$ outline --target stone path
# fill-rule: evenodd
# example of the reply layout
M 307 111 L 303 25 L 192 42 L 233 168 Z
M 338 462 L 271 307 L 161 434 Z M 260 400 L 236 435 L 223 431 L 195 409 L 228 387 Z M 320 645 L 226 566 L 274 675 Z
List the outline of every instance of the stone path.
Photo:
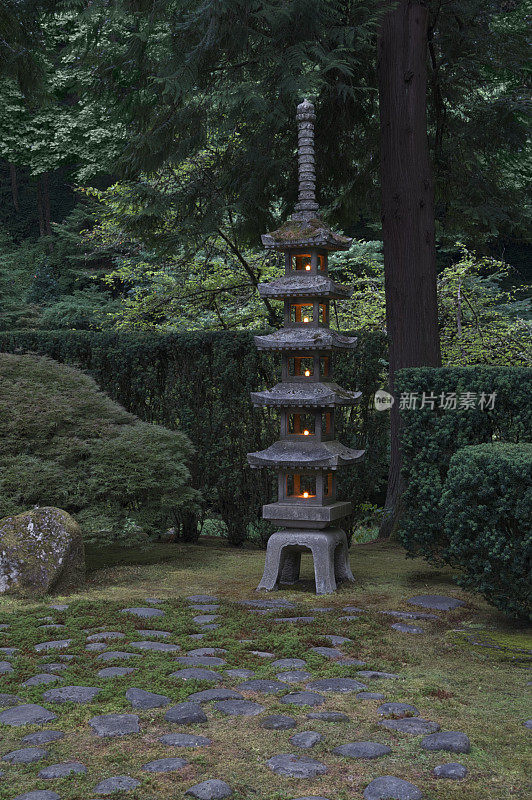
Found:
M 90 800 L 118 795 L 153 800 L 158 775 L 173 781 L 179 796 L 210 800 L 234 796 L 247 797 L 242 786 L 232 787 L 215 774 L 206 774 L 199 755 L 218 745 L 215 722 L 231 718 L 246 746 L 246 733 L 262 728 L 272 754 L 261 763 L 265 773 L 290 778 L 290 790 L 312 781 L 312 792 L 306 796 L 294 789 L 294 800 L 336 800 L 316 794 L 316 780 L 339 767 L 374 760 L 378 775 L 354 796 L 368 800 L 417 800 L 424 796 L 419 788 L 398 776 L 387 774 L 387 756 L 394 756 L 398 736 L 417 737 L 416 747 L 427 754 L 427 777 L 434 781 L 467 779 L 468 768 L 460 763 L 430 763 L 430 753 L 469 754 L 472 744 L 462 731 L 441 731 L 439 721 L 422 717 L 430 708 L 418 708 L 407 701 L 408 688 L 400 673 L 386 671 L 384 664 L 367 664 L 357 656 L 354 622 L 373 612 L 353 606 L 312 608 L 311 616 L 282 598 L 258 598 L 231 604 L 210 595 L 196 595 L 170 603 L 154 598 L 112 612 L 112 627 L 90 624 L 85 613 L 83 629 L 75 624 L 76 616 L 66 604 L 48 604 L 46 615 L 35 619 L 30 647 L 19 657 L 18 642 L 12 643 L 9 616 L 0 623 L 0 732 L 21 729 L 14 748 L 0 750 L 0 796 L 9 800 Z M 295 625 L 307 639 L 300 652 L 289 656 L 262 649 L 267 642 L 255 638 L 253 621 L 246 623 L 243 639 L 235 640 L 230 623 L 235 612 L 271 622 L 273 631 Z M 407 602 L 431 612 L 383 611 L 393 619 L 422 621 L 425 626 L 462 602 L 440 596 L 417 596 Z M 95 769 L 91 765 L 91 752 L 84 753 L 82 741 L 93 741 L 102 748 L 127 741 L 118 769 L 114 758 Z M 357 737 L 357 706 L 373 709 L 371 739 Z M 398 635 L 424 635 L 427 629 L 418 624 L 389 621 Z M 174 628 L 173 607 L 188 613 L 186 630 Z M 344 697 L 351 699 L 350 714 L 334 708 Z M 252 775 L 258 764 L 249 771 L 249 797 L 256 797 Z M 403 698 L 388 701 L 387 689 Z M 84 681 L 72 681 L 83 666 Z M 231 652 L 236 641 L 240 644 L 238 659 Z M 46 639 L 59 629 L 65 638 Z M 146 664 L 152 665 L 152 673 L 144 671 Z M 145 675 L 155 674 L 152 685 Z M 205 646 L 196 646 L 200 636 Z

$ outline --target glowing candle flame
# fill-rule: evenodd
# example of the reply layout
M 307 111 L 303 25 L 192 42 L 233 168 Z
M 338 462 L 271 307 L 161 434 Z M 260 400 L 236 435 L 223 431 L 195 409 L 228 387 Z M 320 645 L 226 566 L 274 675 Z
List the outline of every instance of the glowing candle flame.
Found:
M 311 265 L 306 265 L 305 268 L 306 271 L 310 271 L 311 269 Z
M 309 494 L 306 490 L 303 494 L 304 499 L 305 498 L 308 498 L 309 496 Z
M 304 324 L 305 323 L 308 323 L 309 321 L 309 319 L 306 315 L 303 319 Z
M 309 430 L 304 430 L 303 433 L 306 436 L 310 435 L 309 434 Z
M 305 373 L 304 373 L 306 377 L 309 377 L 311 373 L 310 374 L 310 370 L 306 369 L 308 370 L 305 370 Z

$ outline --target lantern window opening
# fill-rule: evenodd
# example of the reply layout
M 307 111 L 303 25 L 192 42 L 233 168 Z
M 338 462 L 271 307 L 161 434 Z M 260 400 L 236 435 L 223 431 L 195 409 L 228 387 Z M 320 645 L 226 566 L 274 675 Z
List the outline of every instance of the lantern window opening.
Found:
M 300 303 L 294 304 L 290 303 L 290 314 L 289 318 L 291 323 L 304 324 L 312 323 L 314 320 L 314 305 L 311 303 Z
M 300 412 L 288 412 L 288 435 L 296 435 L 304 437 L 312 436 L 316 435 L 315 414 Z
M 314 374 L 314 359 L 311 355 L 310 357 L 288 357 L 288 377 L 305 378 L 312 378 Z
M 298 472 L 286 474 L 286 498 L 291 499 L 304 500 L 316 498 L 317 493 L 316 488 L 316 476 Z
M 316 259 L 316 267 L 314 270 L 312 265 L 313 258 L 312 254 L 307 252 L 308 253 L 293 253 L 290 257 L 291 267 L 293 271 L 312 273 L 310 272 L 325 272 L 327 267 L 326 255 L 322 253 L 314 254 Z

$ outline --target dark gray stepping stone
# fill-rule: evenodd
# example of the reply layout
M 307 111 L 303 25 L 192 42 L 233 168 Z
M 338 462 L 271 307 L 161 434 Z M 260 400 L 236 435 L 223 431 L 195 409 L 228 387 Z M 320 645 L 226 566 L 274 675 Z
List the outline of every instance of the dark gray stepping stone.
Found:
M 403 619 L 415 619 L 413 620 L 422 619 L 440 619 L 437 615 L 429 613 L 417 612 L 388 611 L 380 611 L 379 613 Z
M 129 791 L 134 789 L 140 785 L 140 782 L 127 775 L 122 775 L 102 780 L 92 791 L 96 794 L 102 796 L 107 796 L 119 792 Z
M 160 609 L 153 608 L 147 607 L 133 607 L 131 608 L 126 608 L 121 610 L 121 613 L 127 613 L 140 618 L 151 618 L 160 617 L 164 616 L 164 611 Z
M 420 743 L 423 749 L 433 751 L 444 751 L 458 753 L 469 753 L 471 748 L 469 738 L 464 733 L 453 731 L 449 732 L 438 732 L 425 736 Z
M 41 652 L 50 650 L 55 649 L 64 649 L 68 647 L 71 643 L 73 639 L 67 639 L 63 640 L 53 640 L 37 644 L 34 648 L 36 652 Z
M 166 638 L 171 637 L 171 632 L 159 630 L 148 630 L 142 629 L 144 630 L 137 630 L 136 633 L 141 636 L 145 637 Z
M 436 766 L 433 771 L 434 778 L 443 778 L 455 780 L 460 780 L 466 777 L 468 773 L 467 767 L 459 763 L 449 763 Z
M 357 675 L 364 678 L 371 679 L 399 679 L 401 676 L 398 674 L 384 672 L 371 670 L 363 670 L 357 672 Z
M 365 741 L 363 742 L 356 742 L 344 744 L 333 749 L 334 754 L 350 758 L 375 759 L 390 754 L 392 751 L 389 746 L 374 742 Z
M 204 612 L 205 613 L 210 613 L 215 612 L 220 608 L 219 604 L 190 604 L 189 607 L 191 610 Z
M 196 667 L 211 667 L 222 666 L 227 663 L 225 659 L 214 656 L 192 656 L 189 655 L 185 656 L 180 656 L 175 659 L 176 662 L 185 666 Z
M 317 613 L 324 613 L 331 612 L 335 610 L 333 607 L 312 607 L 312 612 Z
M 528 720 L 523 723 L 526 728 L 531 729 L 532 729 L 532 719 L 531 719 L 529 720 Z
M 252 670 L 246 669 L 227 669 L 223 672 L 232 678 L 237 679 L 249 679 L 254 677 L 256 673 Z
M 296 607 L 293 602 L 280 598 L 274 600 L 272 599 L 243 600 L 237 601 L 239 605 L 249 606 L 253 608 L 280 608 L 280 607 L 292 609 Z
M 170 698 L 161 694 L 157 694 L 137 688 L 131 687 L 126 692 L 125 696 L 126 698 L 133 708 L 144 709 L 160 708 L 170 704 Z
M 4 654 L 7 656 L 11 656 L 15 654 L 19 649 L 20 648 L 14 647 L 0 647 L 0 653 Z
M 422 800 L 422 792 L 414 785 L 407 781 L 391 776 L 385 776 L 374 779 L 366 788 L 363 795 L 364 800 Z
M 224 648 L 218 647 L 206 647 L 202 648 L 198 648 L 191 650 L 186 653 L 186 656 L 191 657 L 197 656 L 198 657 L 206 656 L 209 657 L 215 657 L 217 653 L 225 653 L 228 651 Z
M 218 628 L 220 626 L 216 623 L 207 623 L 209 624 L 205 624 L 201 625 L 202 630 L 206 631 L 207 630 L 214 630 Z
M 306 661 L 302 659 L 298 658 L 283 658 L 275 661 L 271 663 L 272 668 L 279 670 L 289 670 L 300 669 L 306 666 Z
M 176 652 L 181 649 L 179 645 L 155 641 L 142 641 L 138 642 L 131 642 L 130 647 L 138 650 L 147 651 L 162 652 L 166 653 L 171 652 Z
M 185 759 L 173 757 L 175 758 L 164 758 L 153 761 L 146 764 L 140 768 L 144 771 L 158 773 L 164 773 L 176 771 L 185 767 L 188 763 Z
M 405 633 L 416 634 L 420 634 L 425 633 L 424 629 L 417 626 L 405 624 L 406 623 L 395 623 L 391 625 L 391 628 L 399 632 Z
M 37 626 L 39 630 L 44 629 L 62 629 L 66 628 L 66 624 L 52 623 L 45 623 L 47 624 L 42 624 L 38 626 Z
M 228 700 L 215 702 L 215 708 L 221 712 L 233 716 L 255 716 L 265 711 L 265 707 L 257 703 L 251 701 L 235 699 Z
M 316 719 L 329 722 L 334 722 L 349 721 L 349 716 L 343 712 L 327 711 L 323 711 L 321 712 L 309 712 L 306 716 L 310 719 Z
M 21 741 L 21 743 L 33 746 L 37 746 L 51 742 L 60 740 L 64 738 L 65 733 L 61 731 L 56 731 L 50 730 L 48 731 L 41 731 L 27 735 Z
M 218 603 L 218 598 L 213 596 L 207 595 L 194 595 L 186 598 L 189 601 L 193 603 L 204 603 L 208 604 L 212 602 L 213 603 Z
M 174 733 L 176 734 L 167 734 L 159 738 L 160 743 L 170 746 L 181 747 L 198 748 L 208 746 L 212 744 L 212 740 L 206 737 L 192 734 Z
M 420 712 L 415 706 L 404 703 L 396 702 L 388 702 L 381 705 L 376 711 L 381 715 L 387 717 L 403 718 L 406 717 L 419 717 Z
M 22 686 L 45 686 L 50 683 L 54 683 L 62 679 L 57 675 L 51 675 L 46 672 L 44 672 L 39 675 L 34 675 L 33 678 L 28 678 L 28 680 L 23 682 Z
M 48 690 L 43 693 L 43 700 L 56 703 L 66 703 L 68 702 L 81 704 L 90 702 L 102 691 L 101 687 L 76 686 L 69 686 L 59 687 Z
M 291 704 L 299 706 L 317 706 L 323 704 L 325 701 L 325 697 L 317 693 L 310 691 L 301 691 L 287 694 L 280 698 L 280 702 L 286 704 Z
M 323 638 L 329 640 L 332 645 L 337 646 L 341 645 L 348 642 L 353 641 L 348 637 L 336 635 L 324 635 Z
M 423 735 L 435 733 L 441 729 L 437 723 L 423 719 L 414 717 L 395 720 L 385 720 L 379 723 L 379 725 L 391 730 L 412 735 Z
M 297 683 L 308 680 L 312 677 L 310 673 L 305 671 L 299 670 L 293 670 L 279 673 L 275 676 L 279 681 L 286 684 L 290 684 Z
M 69 604 L 62 604 L 58 603 L 56 604 L 52 604 L 48 607 L 57 611 L 65 611 L 69 608 Z
M 65 662 L 71 661 L 75 658 L 74 657 L 73 655 L 69 655 L 61 654 L 57 657 L 63 661 L 67 661 Z
M 11 707 L 18 705 L 24 702 L 21 698 L 13 694 L 5 693 L 0 693 L 0 708 L 4 708 Z M 22 684 L 23 685 L 27 685 L 27 682 Z
M 421 595 L 412 597 L 407 600 L 409 604 L 418 606 L 432 610 L 449 611 L 466 604 L 462 601 L 451 597 L 440 595 Z
M 34 763 L 48 756 L 48 751 L 45 749 L 37 747 L 29 747 L 27 748 L 19 749 L 8 753 L 1 757 L 3 761 L 13 764 L 29 764 Z
M 0 623 L 0 631 L 4 631 L 10 628 L 9 624 L 6 623 L 2 623 L 1 625 Z
M 338 617 L 339 621 L 345 621 L 349 622 L 353 621 L 358 620 L 358 616 L 356 615 L 346 615 Z
M 347 606 L 342 608 L 342 610 L 348 613 L 363 613 L 364 609 L 354 606 Z
M 121 632 L 113 631 L 102 631 L 104 632 L 91 634 L 87 636 L 87 642 L 95 642 L 106 641 L 125 638 L 125 634 Z
M 84 774 L 88 771 L 82 763 L 74 761 L 75 762 L 68 762 L 51 765 L 44 768 L 38 773 L 38 777 L 45 779 L 55 779 L 67 777 L 74 774 Z
M 231 789 L 227 783 L 218 779 L 209 779 L 189 788 L 185 793 L 185 795 L 189 795 L 200 800 L 224 800 L 224 798 L 231 797 L 233 793 Z
M 311 647 L 309 651 L 314 652 L 327 658 L 334 659 L 341 658 L 344 654 L 339 650 L 335 648 L 325 647 Z
M 165 715 L 165 720 L 173 723 L 182 725 L 186 724 L 201 723 L 207 722 L 207 718 L 199 703 L 191 702 L 183 702 L 169 709 Z
M 275 658 L 275 654 L 268 651 L 252 650 L 250 655 L 254 655 L 257 657 L 265 659 Z
M 137 715 L 129 714 L 108 714 L 95 717 L 89 720 L 89 724 L 99 737 L 112 737 L 128 735 L 141 732 L 140 731 Z
M 108 647 L 107 643 L 101 642 L 93 642 L 87 645 L 86 644 L 85 650 L 89 652 L 99 652 L 104 650 Z
M 326 678 L 324 679 L 320 679 L 307 684 L 306 689 L 312 691 L 314 690 L 324 692 L 341 693 L 356 692 L 367 689 L 366 685 L 356 680 L 349 678 Z
M 355 658 L 349 657 L 345 657 L 340 659 L 336 662 L 340 665 L 349 666 L 365 666 L 367 662 Z
M 126 675 L 130 674 L 134 672 L 134 668 L 120 667 L 111 667 L 107 668 L 104 668 L 98 671 L 97 675 L 98 677 L 107 678 L 122 677 Z
M 12 673 L 15 671 L 14 670 L 10 662 L 6 661 L 0 661 L 0 674 L 5 674 Z
M 189 634 L 189 638 L 197 640 L 200 640 L 206 637 L 207 634 L 205 633 L 196 633 L 192 634 Z
M 291 729 L 297 726 L 297 723 L 295 719 L 289 716 L 281 715 L 270 715 L 261 722 L 261 727 L 273 730 L 286 730 Z
M 196 624 L 205 625 L 212 623 L 218 618 L 219 614 L 204 614 L 193 617 L 193 620 Z
M 210 669 L 198 667 L 192 667 L 190 668 L 185 668 L 176 672 L 171 673 L 169 677 L 181 680 L 195 680 L 200 681 L 221 682 L 222 678 L 219 674 Z
M 245 691 L 269 694 L 276 694 L 281 691 L 285 691 L 286 687 L 278 681 L 266 679 L 256 679 L 252 680 L 246 681 L 237 686 L 238 691 Z
M 356 699 L 363 700 L 384 700 L 386 696 L 382 693 L 366 692 L 361 692 L 356 695 Z
M 15 726 L 19 726 L 28 724 L 39 725 L 45 724 L 54 720 L 57 718 L 55 714 L 41 706 L 37 704 L 23 704 L 5 710 L 0 713 L 0 724 Z
M 138 658 L 140 657 L 138 653 L 131 653 L 123 651 L 108 651 L 102 653 L 98 655 L 98 659 L 103 661 L 126 660 L 132 658 Z
M 164 602 L 163 600 L 159 598 L 149 597 L 147 598 L 145 598 L 145 602 L 156 605 L 161 603 Z
M 35 791 L 31 791 L 17 796 L 13 800 L 61 800 L 60 795 L 53 791 L 43 790 L 39 790 Z
M 311 616 L 297 616 L 295 617 L 282 617 L 274 618 L 273 622 L 280 623 L 296 624 L 301 623 L 310 623 L 315 621 L 315 617 Z
M 199 703 L 215 701 L 221 701 L 233 699 L 243 700 L 244 699 L 241 693 L 233 690 L 222 688 L 212 688 L 190 694 L 187 699 L 190 702 L 199 702 Z
M 310 749 L 322 740 L 322 735 L 314 731 L 302 731 L 290 737 L 290 742 L 294 745 L 303 749 Z
M 58 663 L 55 662 L 47 664 L 42 663 L 37 666 L 41 669 L 43 673 L 53 673 L 62 671 L 67 669 L 69 665 L 62 663 Z
M 327 773 L 327 766 L 319 761 L 306 757 L 299 757 L 292 753 L 275 755 L 267 761 L 268 767 L 276 774 L 300 778 L 311 778 Z

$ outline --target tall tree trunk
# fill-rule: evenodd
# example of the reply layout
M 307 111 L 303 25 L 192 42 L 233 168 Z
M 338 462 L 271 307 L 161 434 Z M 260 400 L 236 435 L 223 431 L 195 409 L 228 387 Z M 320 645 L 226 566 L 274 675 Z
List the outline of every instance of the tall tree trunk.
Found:
M 48 236 L 52 234 L 51 223 L 50 198 L 49 191 L 49 176 L 48 172 L 44 172 L 37 177 L 37 197 L 39 224 L 40 236 Z
M 400 368 L 410 366 L 441 366 L 437 308 L 434 218 L 434 192 L 427 134 L 426 105 L 428 7 L 412 0 L 399 0 L 383 19 L 378 44 L 378 72 L 380 109 L 382 218 L 384 249 L 386 312 L 390 366 L 390 392 L 394 390 L 395 373 Z M 384 516 L 379 536 L 385 538 L 393 534 L 399 518 L 401 491 L 400 415 L 397 396 L 391 411 L 391 462 Z
M 13 205 L 16 212 L 19 213 L 20 210 L 19 205 L 18 182 L 17 177 L 16 165 L 12 163 L 9 164 L 10 172 L 11 191 L 12 195 Z

